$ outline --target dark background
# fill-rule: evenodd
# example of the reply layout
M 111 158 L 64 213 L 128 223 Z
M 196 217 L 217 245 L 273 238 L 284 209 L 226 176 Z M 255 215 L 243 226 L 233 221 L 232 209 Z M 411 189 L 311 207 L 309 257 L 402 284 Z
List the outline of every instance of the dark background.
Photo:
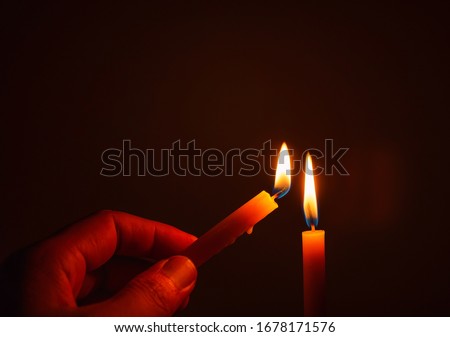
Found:
M 117 2 L 85 6 L 68 2 L 50 5 L 17 1 L 1 5 L 2 56 L 1 79 L 0 181 L 1 185 L 0 259 L 99 209 L 116 209 L 168 223 L 198 236 L 263 189 L 271 191 L 273 178 L 262 173 L 255 177 L 139 177 L 100 177 L 101 153 L 109 147 L 121 147 L 122 139 L 130 139 L 133 146 L 143 149 L 169 148 L 179 138 L 183 144 L 195 139 L 198 148 L 258 148 L 269 138 L 277 148 L 285 140 L 298 158 L 307 147 L 323 149 L 326 138 L 334 139 L 335 147 L 351 148 L 342 161 L 351 176 L 320 176 L 316 178 L 321 228 L 326 230 L 328 315 L 339 316 L 369 316 L 450 315 L 450 292 L 447 151 L 448 58 L 447 9 L 436 3 L 408 4 L 354 2 L 329 6 L 313 1 L 237 3 L 162 1 L 137 1 L 127 5 Z M 291 192 L 279 202 L 280 208 L 256 226 L 254 234 L 243 238 L 201 268 L 198 283 L 188 308 L 181 315 L 268 316 L 302 316 L 301 231 L 306 229 L 301 208 L 300 177 L 294 177 Z

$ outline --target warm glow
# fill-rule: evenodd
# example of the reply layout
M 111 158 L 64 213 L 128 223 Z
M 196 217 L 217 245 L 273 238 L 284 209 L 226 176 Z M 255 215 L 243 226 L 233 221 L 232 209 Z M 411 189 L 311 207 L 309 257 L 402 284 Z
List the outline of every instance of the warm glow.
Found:
M 313 171 L 312 159 L 309 153 L 308 153 L 306 158 L 305 173 L 304 194 L 303 205 L 305 216 L 306 221 L 308 226 L 314 225 L 316 228 L 318 223 L 318 218 L 317 203 L 315 187 Z
M 274 192 L 277 198 L 284 196 L 289 191 L 291 182 L 291 161 L 286 143 L 283 143 L 279 153 L 274 188 Z

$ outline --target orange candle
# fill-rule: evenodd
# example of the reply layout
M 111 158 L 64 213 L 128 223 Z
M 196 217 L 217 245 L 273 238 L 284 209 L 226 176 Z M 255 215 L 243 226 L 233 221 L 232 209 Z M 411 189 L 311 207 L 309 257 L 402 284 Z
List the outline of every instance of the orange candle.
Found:
M 187 248 L 183 254 L 191 259 L 197 267 L 201 265 L 226 247 L 234 243 L 236 239 L 245 233 L 251 234 L 253 226 L 277 208 L 278 206 L 275 200 L 285 195 L 288 191 L 290 187 L 290 172 L 291 166 L 287 147 L 284 142 L 279 154 L 273 196 L 268 193 L 263 191 L 232 213 L 195 241 L 192 245 Z
M 311 230 L 302 232 L 303 271 L 304 303 L 304 316 L 325 316 L 325 231 L 316 229 L 318 222 L 318 216 L 317 203 L 314 180 L 312 161 L 310 154 L 308 152 L 306 161 L 305 170 L 304 200 L 303 204 L 306 221 Z
M 278 207 L 277 204 L 267 191 L 263 191 L 256 196 L 228 216 L 193 243 L 183 254 L 191 259 L 197 267 L 201 265 L 210 258 L 218 253 L 226 247 L 232 244 L 235 240 L 246 232 L 250 232 L 255 224 L 261 220 Z

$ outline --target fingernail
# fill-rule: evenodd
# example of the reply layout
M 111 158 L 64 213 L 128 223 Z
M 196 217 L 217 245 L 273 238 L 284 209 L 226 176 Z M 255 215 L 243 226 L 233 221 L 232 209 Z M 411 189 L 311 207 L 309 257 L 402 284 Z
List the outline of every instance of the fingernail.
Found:
M 195 280 L 197 275 L 197 271 L 194 265 L 191 260 L 186 257 L 182 256 L 175 256 L 170 258 L 164 265 L 161 270 L 164 275 L 172 280 L 172 281 L 179 290 L 182 290 L 187 287 L 191 285 Z

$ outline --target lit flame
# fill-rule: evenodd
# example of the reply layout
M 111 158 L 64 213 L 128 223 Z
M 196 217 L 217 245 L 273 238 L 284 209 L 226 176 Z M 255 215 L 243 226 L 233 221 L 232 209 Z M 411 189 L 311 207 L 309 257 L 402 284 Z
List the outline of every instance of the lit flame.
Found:
M 315 187 L 313 171 L 312 159 L 309 153 L 307 153 L 306 161 L 305 166 L 305 175 L 304 194 L 303 205 L 305 217 L 308 226 L 311 227 L 312 225 L 317 228 L 318 222 L 318 215 L 316 194 Z
M 280 198 L 287 194 L 290 188 L 291 180 L 291 161 L 286 143 L 283 143 L 279 153 L 274 188 L 274 193 L 276 198 Z

